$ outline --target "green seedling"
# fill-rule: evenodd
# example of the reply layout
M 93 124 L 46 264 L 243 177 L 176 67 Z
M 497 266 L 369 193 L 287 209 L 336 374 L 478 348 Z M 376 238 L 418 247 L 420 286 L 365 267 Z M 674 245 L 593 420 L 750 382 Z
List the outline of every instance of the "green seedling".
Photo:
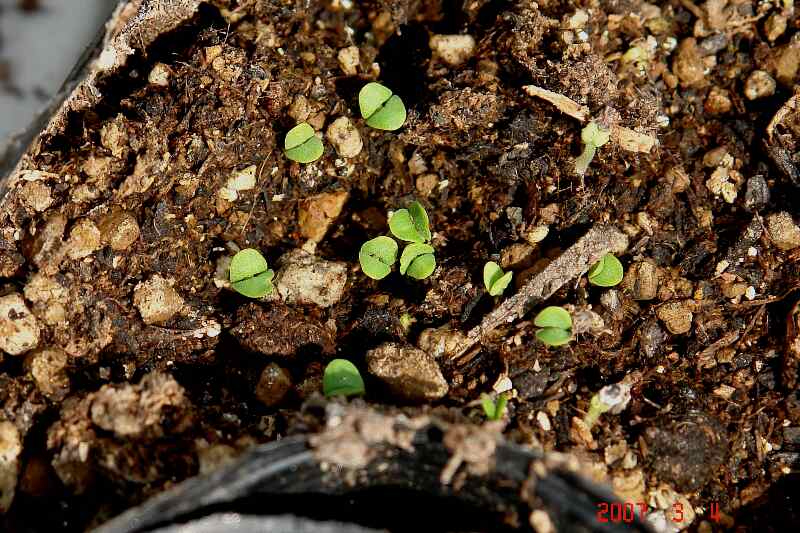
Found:
M 236 254 L 231 261 L 229 269 L 229 277 L 232 287 L 241 294 L 250 298 L 259 298 L 271 294 L 273 290 L 272 280 L 274 276 L 274 272 L 268 268 L 267 262 L 260 252 L 254 249 L 243 249 Z
M 588 279 L 591 284 L 601 287 L 612 287 L 617 285 L 622 281 L 624 273 L 622 263 L 612 254 L 608 253 L 599 260 L 596 264 L 592 266 L 588 272 Z
M 392 234 L 397 238 L 404 241 L 420 243 L 430 242 L 432 236 L 429 225 L 429 218 L 424 208 L 417 200 L 410 204 L 408 208 L 395 211 L 389 219 L 389 227 Z
M 572 337 L 572 319 L 569 313 L 561 307 L 553 306 L 549 306 L 542 310 L 534 319 L 534 325 L 542 329 L 536 331 L 536 338 L 548 346 L 560 346 L 569 342 Z
M 501 394 L 497 397 L 496 401 L 492 399 L 492 397 L 486 394 L 483 394 L 481 400 L 481 405 L 486 416 L 490 420 L 494 421 L 502 419 L 505 413 L 508 399 L 505 394 Z
M 366 121 L 367 125 L 376 129 L 393 131 L 402 127 L 406 120 L 407 115 L 405 106 L 399 96 L 393 94 L 391 90 L 377 82 L 370 82 L 359 91 L 359 105 L 362 116 Z
M 576 172 L 582 177 L 585 173 L 594 157 L 597 149 L 607 143 L 610 139 L 610 132 L 595 122 L 591 122 L 581 130 L 581 138 L 584 145 L 584 149 L 580 156 L 575 161 Z
M 304 122 L 297 125 L 288 132 L 285 138 L 284 147 L 285 153 L 288 158 L 299 163 L 310 163 L 320 158 L 324 150 L 322 142 L 312 127 L 308 123 Z
M 433 247 L 427 244 L 421 243 L 411 243 L 404 248 L 400 260 L 400 273 L 416 279 L 424 279 L 431 275 L 434 270 L 436 265 Z
M 359 254 L 359 260 L 363 272 L 372 279 L 380 280 L 386 277 L 391 271 L 392 265 L 397 261 L 398 245 L 394 240 L 385 236 L 380 236 L 364 243 L 361 248 Z
M 504 272 L 498 264 L 494 262 L 487 262 L 484 267 L 483 274 L 484 285 L 491 296 L 500 296 L 508 286 L 511 281 L 513 274 L 512 272 Z
M 405 312 L 400 316 L 399 321 L 401 326 L 405 332 L 408 332 L 413 324 L 417 321 L 410 313 Z
M 364 382 L 356 366 L 350 361 L 343 359 L 334 359 L 325 367 L 323 378 L 323 392 L 326 397 L 363 395 L 365 392 L 365 387 Z

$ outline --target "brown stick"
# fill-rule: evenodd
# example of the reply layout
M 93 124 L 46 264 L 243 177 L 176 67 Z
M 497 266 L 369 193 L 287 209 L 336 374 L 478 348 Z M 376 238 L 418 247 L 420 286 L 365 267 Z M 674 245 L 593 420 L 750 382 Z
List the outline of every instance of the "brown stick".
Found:
M 453 356 L 458 357 L 474 346 L 487 334 L 504 324 L 509 324 L 525 315 L 535 305 L 548 299 L 567 282 L 584 274 L 595 263 L 607 253 L 623 253 L 628 245 L 628 239 L 626 235 L 612 226 L 598 225 L 589 230 L 586 234 L 560 256 L 549 264 L 543 271 L 530 279 L 518 293 L 507 299 L 483 319 L 479 325 L 470 330 L 465 339 L 457 349 L 453 351 Z

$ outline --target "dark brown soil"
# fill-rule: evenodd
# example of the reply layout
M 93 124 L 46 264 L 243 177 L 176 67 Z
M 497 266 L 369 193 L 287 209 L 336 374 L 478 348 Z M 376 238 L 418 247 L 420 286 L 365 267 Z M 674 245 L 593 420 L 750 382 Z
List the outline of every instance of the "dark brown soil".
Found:
M 306 399 L 320 393 L 323 367 L 333 356 L 353 360 L 367 380 L 366 402 L 482 421 L 477 399 L 507 376 L 513 385 L 504 437 L 523 445 L 572 453 L 586 463 L 585 475 L 610 484 L 622 500 L 646 503 L 676 528 L 747 528 L 793 484 L 800 461 L 800 359 L 799 262 L 800 114 L 788 102 L 798 82 L 800 19 L 791 2 L 667 1 L 658 7 L 635 0 L 594 2 L 471 0 L 215 1 L 202 5 L 194 18 L 130 57 L 123 68 L 100 80 L 101 103 L 76 113 L 26 158 L 0 206 L 0 270 L 3 298 L 21 297 L 28 311 L 4 306 L 3 326 L 36 323 L 38 339 L 16 354 L 0 352 L 0 465 L 15 474 L 0 490 L 15 489 L 12 506 L 0 519 L 2 531 L 82 531 L 198 472 L 204 472 L 254 445 L 311 428 L 298 412 Z M 365 354 L 385 342 L 424 347 L 431 327 L 467 332 L 498 304 L 483 290 L 482 265 L 494 259 L 516 273 L 507 298 L 596 224 L 611 224 L 629 236 L 625 281 L 617 289 L 600 289 L 581 279 L 569 279 L 547 304 L 568 306 L 591 324 L 566 347 L 551 349 L 536 341 L 530 315 L 484 336 L 480 350 L 437 358 L 450 392 L 432 405 L 411 405 L 368 372 Z M 386 213 L 419 199 L 430 214 L 438 267 L 428 280 L 414 281 L 395 272 L 379 283 L 360 273 L 357 250 L 365 240 L 387 232 Z M 301 248 L 328 262 L 313 267 L 331 276 L 310 296 L 291 290 L 267 301 L 249 301 L 227 286 L 226 262 L 237 249 L 255 247 L 286 277 Z M 601 148 L 582 179 L 573 170 L 583 124 L 521 88 L 532 83 L 586 105 L 590 116 L 659 139 L 651 153 L 631 153 L 613 141 Z M 364 144 L 357 157 L 341 158 L 326 135 L 324 157 L 309 165 L 294 164 L 282 154 L 283 135 L 299 120 L 306 120 L 323 133 L 340 116 L 350 117 Z M 391 87 L 407 103 L 408 121 L 398 133 L 369 129 L 358 112 L 357 90 L 373 79 Z M 605 413 L 591 429 L 581 423 L 592 397 L 604 386 L 621 382 L 631 386 L 631 402 L 618 414 Z M 476 48 L 454 67 L 429 45 L 432 35 L 471 34 Z M 219 194 L 233 175 L 254 165 L 257 185 L 230 201 Z M 764 512 L 759 528 L 779 530 L 787 512 Z M 351 45 L 358 48 L 358 63 L 348 75 L 338 53 Z M 22 451 L 2 465 L 4 438 L 19 441 Z M 675 503 L 685 506 L 685 520 L 672 522 Z M 712 503 L 722 511 L 719 524 L 709 520 Z M 343 294 L 332 289 L 346 275 Z M 543 241 L 530 236 L 548 227 Z

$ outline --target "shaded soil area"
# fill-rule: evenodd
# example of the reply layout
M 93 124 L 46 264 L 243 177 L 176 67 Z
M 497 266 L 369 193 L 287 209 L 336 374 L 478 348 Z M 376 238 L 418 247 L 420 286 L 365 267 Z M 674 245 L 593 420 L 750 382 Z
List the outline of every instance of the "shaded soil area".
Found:
M 779 529 L 798 513 L 788 500 L 800 462 L 800 207 L 800 117 L 795 96 L 800 66 L 800 18 L 792 3 L 740 0 L 599 2 L 470 0 L 215 0 L 99 82 L 100 103 L 68 116 L 63 128 L 49 134 L 8 184 L 0 212 L 0 523 L 2 531 L 83 531 L 190 476 L 209 471 L 258 443 L 319 430 L 323 422 L 309 404 L 319 403 L 325 364 L 335 356 L 355 362 L 367 382 L 364 403 L 481 424 L 481 393 L 508 393 L 504 438 L 539 449 L 571 453 L 582 461 L 584 475 L 609 484 L 623 501 L 647 504 L 649 519 L 661 531 L 750 528 Z M 623 283 L 609 290 L 568 278 L 546 304 L 567 307 L 575 322 L 575 340 L 556 349 L 537 342 L 530 315 L 485 333 L 478 348 L 454 353 L 448 348 L 596 225 L 611 224 L 628 237 Z M 438 268 L 421 282 L 395 273 L 377 282 L 361 273 L 357 256 L 362 242 L 388 232 L 387 215 L 417 199 L 428 211 Z M 531 84 L 570 99 L 592 120 L 659 141 L 651 150 L 636 150 L 616 139 L 601 147 L 583 177 L 574 172 L 584 124 L 549 101 L 522 90 Z M 230 289 L 227 270 L 231 257 L 242 248 L 258 248 L 276 272 L 274 295 L 251 301 Z M 357 92 L 368 81 L 379 81 L 402 97 L 409 116 L 403 129 L 389 133 L 367 127 L 358 110 Z M 323 135 L 325 154 L 309 165 L 294 164 L 282 153 L 285 132 L 305 120 Z M 585 423 L 593 396 L 614 383 L 631 394 L 619 410 Z M 487 260 L 515 273 L 503 297 L 488 296 L 481 274 Z M 353 125 L 343 137 L 331 125 L 343 116 Z M 254 177 L 254 186 L 238 187 L 242 175 Z

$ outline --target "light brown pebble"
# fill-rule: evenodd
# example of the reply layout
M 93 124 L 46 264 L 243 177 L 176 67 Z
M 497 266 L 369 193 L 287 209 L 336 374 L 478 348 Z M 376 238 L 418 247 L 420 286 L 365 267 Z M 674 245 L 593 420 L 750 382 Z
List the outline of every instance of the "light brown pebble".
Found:
M 650 261 L 641 261 L 631 265 L 624 277 L 622 285 L 625 290 L 636 300 L 651 300 L 657 297 L 660 277 L 658 267 Z
M 271 407 L 281 402 L 292 385 L 291 377 L 287 371 L 275 363 L 270 363 L 264 369 L 261 374 L 255 393 L 257 398 L 266 406 Z
M 42 212 L 48 209 L 54 201 L 52 197 L 50 187 L 41 181 L 32 181 L 24 184 L 21 189 L 20 194 L 23 201 L 28 207 L 37 212 Z
M 21 295 L 14 293 L 0 297 L 0 350 L 12 355 L 20 355 L 36 347 L 40 337 L 40 329 L 37 319 L 30 311 Z
M 726 113 L 730 111 L 732 107 L 732 103 L 728 91 L 716 86 L 710 90 L 705 102 L 704 108 L 708 113 L 717 115 Z
M 171 73 L 169 67 L 162 63 L 156 63 L 151 70 L 148 76 L 148 82 L 153 85 L 164 87 L 168 86 Z
M 767 39 L 772 42 L 778 39 L 787 29 L 787 16 L 782 13 L 774 13 L 765 20 L 764 29 Z
M 82 259 L 90 255 L 102 247 L 101 234 L 95 223 L 88 219 L 81 219 L 73 226 L 66 244 L 66 249 L 68 257 L 74 260 Z
M 359 60 L 359 48 L 356 46 L 351 46 L 338 51 L 337 58 L 344 74 L 350 76 L 354 75 L 358 73 Z
M 434 190 L 439 183 L 438 176 L 433 173 L 427 173 L 423 174 L 416 179 L 416 187 L 420 194 L 426 197 L 430 195 Z
M 664 304 L 657 309 L 656 313 L 658 317 L 672 334 L 683 334 L 689 332 L 691 329 L 693 314 L 686 302 L 676 301 L 672 301 Z
M 508 246 L 501 251 L 501 265 L 503 269 L 522 269 L 530 267 L 533 263 L 533 259 L 534 247 L 527 243 L 515 243 Z
M 360 134 L 358 130 L 348 117 L 343 116 L 338 118 L 328 126 L 327 133 L 327 137 L 338 153 L 341 157 L 350 158 L 357 156 L 361 151 L 363 147 L 363 143 Z
M 439 57 L 446 63 L 451 66 L 459 66 L 470 58 L 474 53 L 476 46 L 475 39 L 470 35 L 434 35 L 430 38 L 429 45 L 435 56 Z
M 744 92 L 745 96 L 750 100 L 755 100 L 761 98 L 772 96 L 776 89 L 776 81 L 766 71 L 760 70 L 754 70 L 748 77 L 745 83 Z
M 298 223 L 301 235 L 315 242 L 320 242 L 324 237 L 332 223 L 340 214 L 348 198 L 348 191 L 337 191 L 329 193 L 323 193 L 304 200 L 300 203 L 298 213 Z
M 794 221 L 791 215 L 784 211 L 772 214 L 767 217 L 767 225 L 770 237 L 776 246 L 781 250 L 788 251 L 800 246 L 800 228 Z
M 138 284 L 134 291 L 133 301 L 146 324 L 156 324 L 165 322 L 181 311 L 184 305 L 184 300 L 166 279 L 157 274 L 148 280 Z
M 295 97 L 288 111 L 289 116 L 299 123 L 306 121 L 311 111 L 308 100 L 304 95 L 300 94 Z
M 109 245 L 114 251 L 122 251 L 126 250 L 139 238 L 140 230 L 138 223 L 131 213 L 122 211 L 118 211 L 109 214 L 101 220 L 99 228 L 102 236 L 103 242 Z
M 44 396 L 54 401 L 62 401 L 70 392 L 70 381 L 66 371 L 67 363 L 67 354 L 62 350 L 56 347 L 47 347 L 33 352 L 27 357 L 26 364 L 29 368 L 31 375 L 36 383 L 37 387 Z
M 413 347 L 406 347 L 393 343 L 386 343 L 366 353 L 366 359 L 369 372 L 386 383 L 391 392 L 402 399 L 413 402 L 419 402 L 436 400 L 445 396 L 449 388 L 435 359 L 430 354 Z
M 696 86 L 701 84 L 704 80 L 705 65 L 698 49 L 696 40 L 690 37 L 685 39 L 680 43 L 672 69 L 674 73 L 679 79 L 682 85 L 687 86 Z
M 15 494 L 19 472 L 19 459 L 22 449 L 22 443 L 19 431 L 12 422 L 4 420 L 0 420 L 0 515 L 8 511 L 13 501 Z
M 285 302 L 291 304 L 313 304 L 323 308 L 332 306 L 344 296 L 344 291 L 347 280 L 348 264 L 341 262 L 326 261 L 300 250 L 293 250 L 280 258 L 279 262 L 282 266 L 276 274 L 274 284 L 278 292 Z

